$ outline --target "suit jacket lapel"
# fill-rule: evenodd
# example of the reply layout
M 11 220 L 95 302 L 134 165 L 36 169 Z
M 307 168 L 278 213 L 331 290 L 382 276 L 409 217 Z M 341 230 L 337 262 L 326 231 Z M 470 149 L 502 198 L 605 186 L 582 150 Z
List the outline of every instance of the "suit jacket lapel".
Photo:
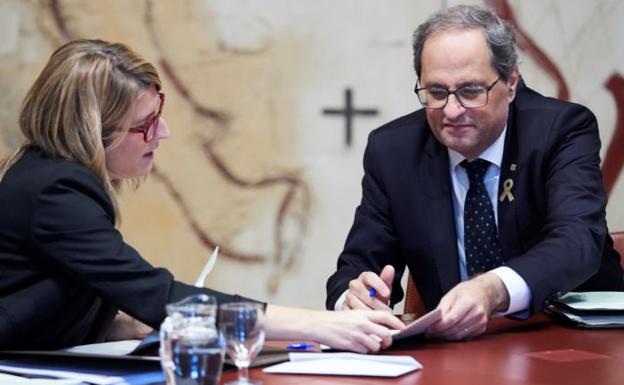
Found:
M 517 205 L 517 193 L 521 188 L 517 170 L 523 165 L 518 165 L 517 133 L 517 129 L 514 124 L 514 117 L 515 113 L 512 103 L 509 113 L 503 158 L 501 166 L 499 185 L 499 194 L 497 198 L 498 208 L 498 224 L 499 236 L 503 252 L 503 256 L 505 260 L 513 256 L 521 253 L 519 240 L 518 238 L 517 215 L 516 211 Z
M 425 198 L 429 204 L 427 212 L 431 226 L 431 231 L 426 235 L 430 237 L 430 245 L 431 249 L 429 255 L 434 256 L 442 293 L 446 293 L 460 281 L 458 261 L 457 240 L 452 197 L 452 189 L 449 171 L 449 160 L 447 150 L 432 135 L 425 146 L 425 152 L 428 157 L 420 166 L 420 172 L 423 183 Z

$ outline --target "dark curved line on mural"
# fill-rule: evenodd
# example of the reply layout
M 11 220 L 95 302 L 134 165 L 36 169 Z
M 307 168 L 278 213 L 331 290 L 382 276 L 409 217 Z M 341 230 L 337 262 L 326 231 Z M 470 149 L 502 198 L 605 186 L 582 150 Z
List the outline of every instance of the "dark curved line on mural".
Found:
M 154 165 L 152 175 L 159 180 L 173 200 L 182 212 L 193 232 L 203 245 L 210 249 L 214 249 L 218 245 L 201 228 L 197 222 L 192 216 L 190 210 L 179 192 L 169 178 Z M 67 41 L 73 39 L 66 27 L 66 23 L 61 11 L 61 7 L 58 0 L 50 0 L 50 9 L 55 23 L 63 38 Z M 235 252 L 225 246 L 220 246 L 220 253 L 223 257 L 250 262 L 261 262 L 265 258 L 258 255 L 251 255 Z M 196 109 L 200 114 L 214 119 L 218 122 L 222 123 L 226 121 L 221 115 L 213 113 L 208 109 Z M 183 87 L 178 90 L 185 98 L 190 98 L 188 91 Z M 169 69 L 166 62 L 161 62 L 166 73 Z
M 204 153 L 209 161 L 227 182 L 243 188 L 258 188 L 285 183 L 290 187 L 282 199 L 275 223 L 275 254 L 273 258 L 276 263 L 280 263 L 282 259 L 282 234 L 283 222 L 297 189 L 301 190 L 303 194 L 303 208 L 305 213 L 300 220 L 299 233 L 295 240 L 295 246 L 287 259 L 286 267 L 291 266 L 299 246 L 302 244 L 303 237 L 307 230 L 308 215 L 310 208 L 310 196 L 308 188 L 304 181 L 294 175 L 284 175 L 269 177 L 256 181 L 249 181 L 234 175 L 226 165 L 224 160 L 216 154 L 214 147 L 217 141 L 217 135 L 211 140 L 203 141 L 202 146 Z M 152 7 L 152 0 L 147 0 L 145 23 L 151 40 L 159 55 L 158 62 L 162 69 L 164 74 L 171 82 L 176 90 L 198 115 L 214 122 L 221 133 L 227 131 L 230 120 L 228 114 L 204 106 L 194 99 L 189 90 L 177 75 L 175 69 L 165 57 L 154 27 Z M 202 238 L 209 239 L 192 218 L 192 213 L 187 209 L 181 207 L 190 222 L 195 223 L 194 231 Z M 244 259 L 244 255 L 232 253 L 235 259 Z M 178 205 L 185 204 L 178 192 Z M 215 242 L 205 243 L 208 247 Z
M 611 93 L 615 101 L 617 114 L 616 119 L 616 125 L 602 164 L 603 180 L 604 185 L 607 195 L 610 194 L 621 172 L 624 165 L 624 79 L 619 73 L 614 73 L 609 78 L 604 85 Z
M 303 208 L 305 212 L 300 221 L 299 236 L 295 241 L 295 245 L 287 259 L 286 268 L 291 266 L 303 240 L 303 236 L 307 230 L 307 217 L 310 207 L 310 196 L 307 185 L 301 180 L 292 176 L 283 177 L 267 178 L 258 182 L 248 182 L 234 176 L 216 154 L 212 153 L 212 141 L 204 141 L 204 146 L 210 150 L 211 156 L 209 157 L 219 172 L 224 175 L 226 180 L 239 186 L 250 188 L 268 186 L 277 183 L 288 183 L 290 186 L 281 203 L 277 218 L 275 236 L 276 254 L 274 259 L 278 264 L 282 258 L 282 241 L 281 230 L 283 221 L 297 189 L 302 189 L 304 196 Z M 227 114 L 203 106 L 193 99 L 189 91 L 178 78 L 170 65 L 162 56 L 160 45 L 152 27 L 152 2 L 147 0 L 147 10 L 145 18 L 152 42 L 161 55 L 159 63 L 164 73 L 170 80 L 177 91 L 192 107 L 197 114 L 215 122 L 218 128 L 226 129 L 229 122 Z M 210 238 L 193 217 L 189 208 L 179 192 L 169 178 L 154 165 L 153 176 L 160 181 L 181 211 L 195 235 L 206 248 L 213 249 L 218 244 Z M 65 42 L 73 38 L 70 34 L 58 0 L 49 0 L 49 9 L 55 24 Z M 223 256 L 236 260 L 251 262 L 260 262 L 266 258 L 262 256 L 236 252 L 227 247 L 220 246 L 220 251 Z
M 302 245 L 302 236 L 307 230 L 307 218 L 310 208 L 310 195 L 308 187 L 301 179 L 294 175 L 282 175 L 273 177 L 269 177 L 254 181 L 245 180 L 233 174 L 225 165 L 215 152 L 214 148 L 210 142 L 204 142 L 202 146 L 204 152 L 206 156 L 213 165 L 217 171 L 224 179 L 241 188 L 248 189 L 260 188 L 282 183 L 289 185 L 289 188 L 281 202 L 277 215 L 276 230 L 281 229 L 289 208 L 292 203 L 295 193 L 299 188 L 303 194 L 303 203 L 304 215 L 300 221 L 300 232 L 301 236 L 296 239 L 296 245 Z M 282 240 L 281 231 L 276 231 L 274 242 L 276 246 L 276 254 L 274 258 L 276 262 L 281 262 L 282 258 L 281 250 Z M 288 255 L 288 266 L 295 255 Z M 293 254 L 299 247 L 293 247 Z
M 48 4 L 52 17 L 57 28 L 60 33 L 62 38 L 66 41 L 73 39 L 67 27 L 67 23 L 66 23 L 63 15 L 62 14 L 61 7 L 58 0 L 49 0 Z
M 144 16 L 144 20 L 150 40 L 160 56 L 158 60 L 158 64 L 162 69 L 164 74 L 172 83 L 174 87 L 182 98 L 189 103 L 195 112 L 200 115 L 214 121 L 219 128 L 225 128 L 229 122 L 229 118 L 227 114 L 201 105 L 193 98 L 189 90 L 179 79 L 176 75 L 174 70 L 170 64 L 164 57 L 162 47 L 153 27 L 153 2 L 149 0 L 146 3 L 146 10 Z
M 215 121 L 216 124 L 221 127 L 226 127 L 229 122 L 229 118 L 227 114 L 201 105 L 194 100 L 189 91 L 181 82 L 175 73 L 172 67 L 166 59 L 160 56 L 158 62 L 163 71 L 164 75 L 170 80 L 182 98 L 191 105 L 194 111 L 199 115 L 211 120 Z
M 204 232 L 201 227 L 193 217 L 191 211 L 178 190 L 174 187 L 174 183 L 154 165 L 152 172 L 152 176 L 159 180 L 159 181 L 166 189 L 170 196 L 182 212 L 184 217 L 187 221 L 196 237 L 198 238 L 205 247 L 212 250 L 217 246 L 217 243 Z M 220 250 L 219 252 L 221 256 L 237 260 L 249 262 L 261 262 L 265 258 L 259 255 L 244 254 L 236 252 L 224 246 L 220 246 Z
M 513 26 L 516 32 L 516 38 L 518 47 L 529 54 L 538 64 L 547 73 L 554 79 L 558 87 L 557 97 L 562 100 L 569 100 L 569 90 L 565 80 L 560 71 L 548 56 L 538 46 L 523 29 L 518 22 L 512 9 L 507 0 L 486 0 L 486 3 L 501 17 L 509 21 Z
M 307 216 L 309 215 L 310 205 L 310 195 L 306 185 L 304 184 L 293 184 L 289 189 L 287 194 L 280 207 L 277 226 L 281 228 L 291 202 L 294 198 L 298 188 L 304 189 L 304 201 L 303 203 L 304 213 L 299 219 L 299 224 L 300 234 L 305 234 L 307 231 Z M 286 270 L 293 265 L 296 253 L 300 250 L 303 244 L 303 237 L 300 237 L 295 240 L 295 243 L 291 249 L 291 253 L 288 257 L 285 266 Z M 275 240 L 276 244 L 282 245 L 282 239 L 281 232 L 276 232 L 275 235 L 276 239 Z M 282 257 L 280 255 L 275 257 Z

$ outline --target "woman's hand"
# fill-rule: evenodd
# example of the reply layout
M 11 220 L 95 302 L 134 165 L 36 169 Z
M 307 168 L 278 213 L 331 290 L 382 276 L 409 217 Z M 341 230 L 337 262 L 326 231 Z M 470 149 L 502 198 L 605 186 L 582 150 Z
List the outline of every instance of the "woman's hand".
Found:
M 310 327 L 313 339 L 337 349 L 344 350 L 349 350 L 361 353 L 377 352 L 382 349 L 388 348 L 392 343 L 391 330 L 398 330 L 405 326 L 400 320 L 387 311 L 379 310 L 346 310 L 344 311 L 330 311 L 322 312 Z
M 132 339 L 143 339 L 148 334 L 155 330 L 123 312 L 119 311 L 114 320 L 106 336 L 106 341 L 112 341 Z
M 266 327 L 268 339 L 282 339 L 311 340 L 328 345 L 335 349 L 346 350 L 362 353 L 376 352 L 390 346 L 392 342 L 391 331 L 401 329 L 405 326 L 400 320 L 387 311 L 381 310 L 362 310 L 322 311 L 267 305 Z

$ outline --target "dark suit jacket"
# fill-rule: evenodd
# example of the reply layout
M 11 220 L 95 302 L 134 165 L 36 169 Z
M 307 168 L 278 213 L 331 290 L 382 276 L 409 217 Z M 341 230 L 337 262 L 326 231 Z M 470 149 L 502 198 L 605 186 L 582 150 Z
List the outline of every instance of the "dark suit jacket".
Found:
M 499 188 L 501 194 L 505 180 L 513 179 L 513 201 L 498 201 L 498 217 L 499 233 L 506 265 L 516 271 L 527 283 L 532 293 L 531 311 L 538 311 L 549 296 L 578 288 L 582 290 L 624 290 L 624 279 L 617 252 L 613 249 L 605 219 L 606 200 L 599 167 L 599 153 L 600 143 L 596 119 L 590 111 L 582 106 L 544 97 L 522 85 L 510 107 Z M 391 264 L 397 268 L 391 303 L 397 303 L 403 296 L 399 280 L 407 264 L 426 307 L 432 310 L 446 293 L 460 281 L 448 151 L 432 134 L 423 109 L 388 123 L 370 134 L 364 157 L 363 197 L 338 262 L 338 269 L 327 281 L 327 307 L 332 309 L 338 297 L 348 288 L 348 282 L 364 271 L 380 272 L 384 265 Z
M 31 149 L 7 172 L 0 185 L 0 348 L 57 348 L 101 340 L 117 310 L 121 310 L 157 329 L 165 316 L 165 305 L 195 293 L 205 293 L 217 296 L 219 302 L 228 302 L 238 298 L 210 290 L 197 288 L 175 281 L 168 270 L 153 267 L 125 242 L 114 226 L 114 211 L 109 197 L 99 179 L 84 166 L 72 161 L 46 158 L 39 150 Z

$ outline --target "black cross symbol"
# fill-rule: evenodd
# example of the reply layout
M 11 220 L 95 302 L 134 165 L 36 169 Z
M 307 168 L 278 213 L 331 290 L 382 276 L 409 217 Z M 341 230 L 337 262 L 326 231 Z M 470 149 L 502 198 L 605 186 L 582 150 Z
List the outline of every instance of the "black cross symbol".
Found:
M 345 107 L 342 109 L 327 108 L 323 109 L 323 114 L 328 115 L 344 115 L 346 122 L 346 127 L 345 138 L 346 144 L 349 148 L 351 146 L 352 138 L 352 121 L 354 115 L 360 115 L 371 116 L 379 114 L 377 109 L 354 109 L 352 101 L 352 90 L 348 87 L 345 91 Z

